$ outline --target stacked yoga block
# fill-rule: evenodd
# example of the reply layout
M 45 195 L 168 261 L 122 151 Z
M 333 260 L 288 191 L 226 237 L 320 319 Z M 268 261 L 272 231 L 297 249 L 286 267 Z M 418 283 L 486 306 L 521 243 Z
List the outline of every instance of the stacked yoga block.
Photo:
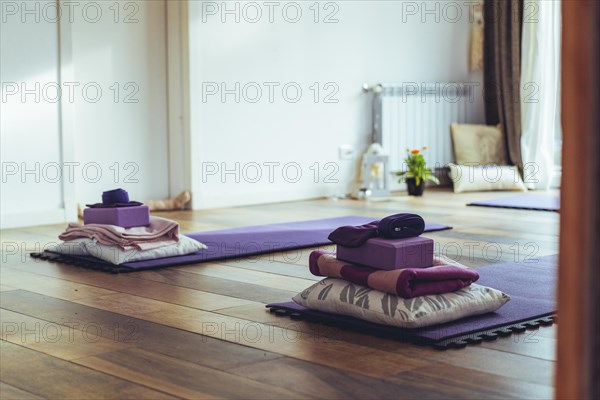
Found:
M 330 234 L 329 239 L 337 244 L 336 258 L 343 261 L 379 269 L 388 270 L 411 268 L 425 268 L 433 266 L 434 240 L 420 236 L 424 232 L 425 222 L 419 215 L 406 213 L 393 215 L 361 226 L 348 226 L 340 227 Z
M 85 209 L 83 214 L 84 224 L 102 224 L 113 225 L 125 228 L 148 226 L 150 223 L 150 212 L 149 207 L 138 202 L 129 201 L 128 192 L 120 188 L 102 193 L 102 203 L 90 205 Z
M 347 247 L 338 245 L 336 255 L 339 260 L 362 265 L 378 269 L 389 270 L 407 268 L 425 268 L 433 266 L 434 241 L 428 238 L 419 236 L 410 238 L 400 239 L 370 238 L 362 245 L 358 247 Z

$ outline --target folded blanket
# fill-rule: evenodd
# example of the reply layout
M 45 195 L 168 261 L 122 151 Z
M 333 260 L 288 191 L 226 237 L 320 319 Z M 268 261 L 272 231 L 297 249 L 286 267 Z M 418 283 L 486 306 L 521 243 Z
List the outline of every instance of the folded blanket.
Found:
M 424 231 L 425 227 L 425 223 L 422 217 L 415 214 L 404 213 L 389 216 L 379 221 L 373 221 L 367 224 L 359 226 L 345 226 L 338 228 L 331 233 L 328 238 L 333 242 L 340 245 L 348 247 L 357 247 L 363 244 L 369 239 L 375 237 L 383 237 L 392 239 L 396 239 L 420 236 Z
M 124 250 L 149 250 L 164 246 L 176 244 L 179 239 L 179 225 L 177 222 L 158 217 L 151 217 L 149 226 L 125 228 L 113 225 L 101 224 L 91 224 L 81 225 L 73 223 L 69 224 L 65 232 L 58 236 L 60 240 L 67 241 L 80 238 L 87 238 L 94 239 L 101 244 L 111 246 L 116 246 Z
M 81 238 L 68 241 L 48 247 L 47 251 L 70 256 L 83 256 L 92 257 L 116 265 L 137 261 L 148 260 L 154 260 L 169 257 L 173 257 L 196 253 L 208 247 L 202 243 L 184 235 L 179 235 L 179 241 L 172 245 L 164 246 L 158 248 L 142 251 L 135 249 L 127 251 L 115 246 L 108 246 L 98 243 L 92 239 L 86 238 Z
M 389 270 L 380 270 L 353 264 L 337 260 L 334 253 L 318 250 L 312 252 L 309 257 L 309 269 L 313 275 L 340 278 L 350 282 L 365 286 L 381 291 L 394 294 L 404 298 L 409 298 L 426 295 L 441 294 L 458 290 L 467 286 L 479 279 L 479 274 L 474 270 L 443 256 L 434 256 L 434 266 L 425 268 L 412 268 Z

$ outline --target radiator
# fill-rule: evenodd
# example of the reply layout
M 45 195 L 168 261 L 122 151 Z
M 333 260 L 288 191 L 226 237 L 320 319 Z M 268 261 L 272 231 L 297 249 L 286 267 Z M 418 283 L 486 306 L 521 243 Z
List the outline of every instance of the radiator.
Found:
M 425 84 L 407 83 L 400 85 L 376 85 L 372 87 L 364 86 L 365 90 L 373 92 L 373 141 L 381 143 L 389 158 L 389 170 L 392 172 L 405 170 L 406 149 L 420 149 L 424 146 L 428 147 L 426 155 L 427 164 L 430 168 L 439 170 L 454 160 L 450 131 L 450 123 L 463 123 L 473 121 L 474 90 L 472 86 L 460 83 L 429 83 Z M 397 190 L 402 187 L 393 176 L 390 189 Z

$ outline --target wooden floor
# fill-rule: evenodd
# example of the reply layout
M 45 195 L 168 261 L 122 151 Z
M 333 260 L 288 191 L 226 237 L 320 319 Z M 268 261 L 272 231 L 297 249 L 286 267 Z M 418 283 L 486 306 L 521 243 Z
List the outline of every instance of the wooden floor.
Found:
M 263 308 L 267 302 L 285 301 L 318 279 L 307 271 L 308 250 L 128 274 L 114 275 L 31 259 L 26 254 L 54 241 L 64 227 L 55 225 L 2 231 L 1 314 L 2 326 L 0 384 L 0 398 L 71 398 L 75 399 L 124 398 L 359 398 L 363 399 L 406 398 L 551 398 L 556 339 L 554 326 L 464 348 L 445 352 L 272 315 Z M 183 232 L 346 215 L 382 216 L 407 211 L 419 213 L 428 221 L 453 225 L 453 230 L 428 234 L 447 255 L 475 267 L 496 262 L 557 253 L 558 242 L 558 213 L 467 207 L 465 203 L 513 194 L 505 193 L 454 194 L 443 190 L 428 190 L 423 198 L 399 197 L 393 201 L 367 203 L 349 200 L 318 200 L 206 211 L 164 213 L 160 215 L 180 221 Z M 499 244 L 487 247 L 487 254 L 481 252 L 487 242 Z

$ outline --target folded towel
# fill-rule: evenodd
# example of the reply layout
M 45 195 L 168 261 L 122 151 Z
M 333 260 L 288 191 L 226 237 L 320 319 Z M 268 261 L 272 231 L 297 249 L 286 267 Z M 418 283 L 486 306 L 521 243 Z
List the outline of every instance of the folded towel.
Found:
M 81 238 L 87 238 L 94 239 L 101 244 L 111 246 L 116 246 L 124 250 L 148 250 L 175 244 L 179 241 L 179 223 L 163 218 L 151 216 L 149 226 L 125 228 L 113 225 L 101 224 L 93 224 L 81 225 L 74 223 L 70 223 L 65 231 L 58 238 L 65 241 Z
M 411 268 L 391 270 L 380 270 L 349 263 L 336 259 L 335 254 L 318 250 L 312 252 L 309 257 L 309 269 L 313 275 L 340 278 L 350 282 L 365 286 L 381 291 L 394 294 L 404 298 L 410 298 L 420 296 L 446 293 L 455 291 L 465 287 L 478 280 L 479 274 L 474 270 L 443 256 L 434 256 L 434 266 L 426 268 Z
M 420 236 L 424 231 L 425 227 L 425 223 L 422 217 L 415 214 L 403 213 L 389 216 L 379 221 L 373 221 L 367 224 L 359 226 L 344 226 L 336 229 L 328 236 L 329 240 L 337 244 L 348 247 L 357 247 L 362 245 L 369 239 L 378 236 L 393 239 L 397 239 Z

